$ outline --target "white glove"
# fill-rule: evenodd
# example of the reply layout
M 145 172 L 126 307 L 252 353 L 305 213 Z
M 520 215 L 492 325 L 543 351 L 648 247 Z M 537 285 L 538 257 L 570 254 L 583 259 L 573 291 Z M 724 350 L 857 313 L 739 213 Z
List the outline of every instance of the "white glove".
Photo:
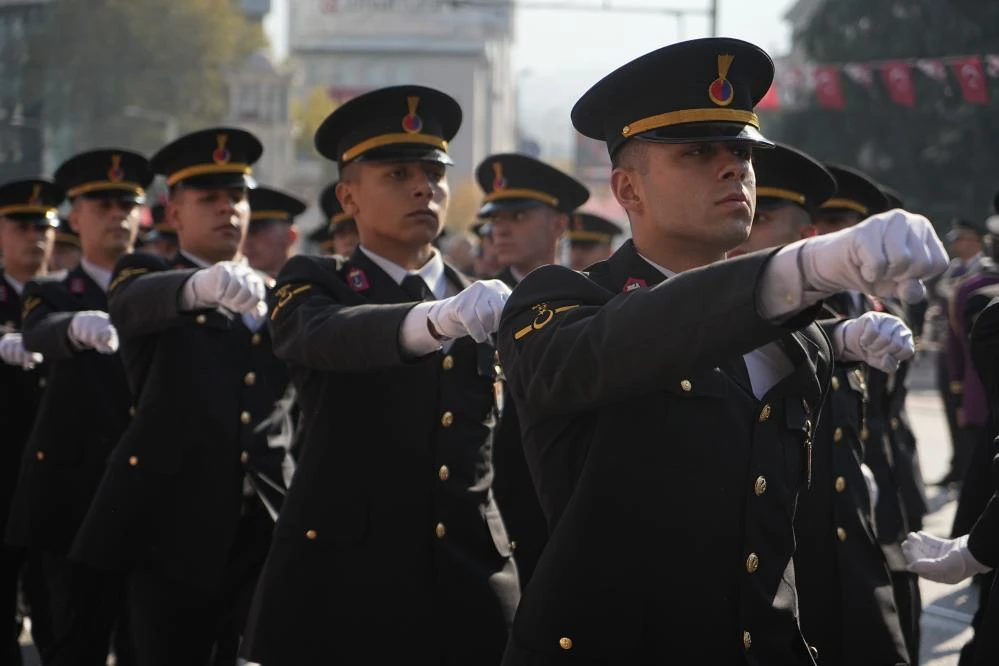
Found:
M 73 344 L 79 348 L 91 348 L 103 354 L 113 354 L 118 350 L 119 344 L 117 332 L 106 312 L 100 311 L 81 311 L 74 314 L 69 327 L 68 336 Z
M 210 267 L 198 271 L 185 283 L 181 296 L 181 307 L 185 310 L 194 310 L 221 306 L 234 313 L 258 313 L 265 307 L 266 286 L 263 278 L 246 264 L 231 262 L 219 262 Z
M 879 489 L 872 470 L 865 463 L 861 463 L 860 467 L 868 492 L 870 500 L 870 505 L 873 510 L 876 507 L 879 495 Z
M 942 583 L 954 584 L 974 575 L 991 571 L 991 568 L 981 563 L 973 556 L 968 548 L 968 534 L 955 539 L 942 539 L 921 531 L 917 533 L 909 533 L 902 545 L 903 553 L 908 563 L 907 570 L 927 579 Z
M 457 295 L 432 303 L 427 311 L 427 320 L 441 336 L 451 339 L 468 336 L 477 342 L 484 342 L 490 335 L 498 330 L 501 314 L 506 301 L 511 293 L 510 288 L 500 280 L 491 279 L 475 282 Z
M 877 369 L 890 373 L 897 371 L 900 362 L 914 357 L 915 349 L 912 333 L 902 320 L 892 315 L 879 312 L 868 312 L 857 318 L 848 320 L 834 328 L 833 343 L 837 361 L 852 362 L 863 362 Z
M 925 289 L 920 280 L 940 273 L 948 267 L 948 255 L 929 221 L 922 216 L 897 209 L 871 216 L 857 226 L 802 241 L 799 259 L 806 289 L 829 295 L 845 290 L 852 289 L 886 298 L 896 296 L 906 303 L 920 302 L 925 296 Z
M 12 366 L 18 366 L 25 370 L 30 370 L 43 361 L 43 357 L 40 353 L 31 352 L 25 349 L 22 338 L 22 334 L 18 332 L 11 332 L 3 335 L 0 339 L 0 358 L 5 363 Z

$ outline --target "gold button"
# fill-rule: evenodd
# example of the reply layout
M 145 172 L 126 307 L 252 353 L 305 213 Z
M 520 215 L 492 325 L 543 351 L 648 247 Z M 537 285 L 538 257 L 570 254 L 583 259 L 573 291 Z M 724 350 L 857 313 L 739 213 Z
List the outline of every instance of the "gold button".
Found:
M 129 416 L 134 417 L 136 413 L 136 409 L 134 405 L 129 407 Z
M 316 530 L 312 529 L 309 529 L 305 534 L 306 538 L 310 540 L 314 540 L 317 538 L 317 534 Z
M 841 427 L 836 427 L 833 434 L 833 440 L 838 443 L 842 440 L 843 436 L 843 431 Z
M 680 382 L 681 389 L 685 392 L 690 392 L 692 389 L 692 384 L 689 380 L 685 379 Z
M 249 461 L 249 456 L 248 452 L 244 451 L 240 454 L 240 459 L 241 463 L 245 464 Z
M 752 644 L 751 634 L 747 631 L 743 631 L 743 641 L 744 649 L 749 650 Z
M 43 451 L 38 451 L 36 454 L 36 459 L 39 461 L 43 461 L 45 457 L 45 455 Z
M 256 381 L 256 377 L 255 373 L 251 371 L 246 374 L 244 378 L 244 383 L 248 386 L 253 386 Z
M 240 419 L 241 423 L 245 424 L 249 424 L 251 421 L 251 414 L 247 411 L 243 411 L 240 415 Z
M 134 467 L 138 465 L 139 460 L 137 456 L 131 456 L 129 459 L 129 465 Z
M 439 469 L 438 474 L 440 481 L 447 481 L 450 475 L 449 469 L 446 465 L 442 465 Z
M 251 338 L 251 344 L 255 346 L 260 344 L 262 340 L 262 338 L 260 334 L 259 333 L 255 333 Z
M 866 425 L 862 427 L 860 434 L 860 442 L 866 442 L 869 437 L 869 431 Z
M 435 533 L 438 539 L 444 538 L 446 531 L 445 525 L 442 523 L 438 523 L 435 528 Z
M 754 486 L 754 491 L 757 496 L 762 496 L 766 492 L 767 488 L 767 482 L 764 476 L 759 476 L 756 480 Z
M 769 404 L 765 404 L 762 409 L 759 415 L 758 419 L 759 423 L 763 423 L 767 421 L 771 414 L 771 407 Z
M 198 314 L 200 315 L 197 315 L 195 320 L 197 324 L 202 325 L 206 323 L 207 319 L 206 315 L 202 314 Z
M 517 541 L 510 541 L 509 546 L 511 552 L 516 550 L 517 545 Z
M 446 355 L 442 360 L 442 366 L 445 371 L 450 370 L 454 367 L 454 359 L 452 355 Z
M 568 637 L 563 637 L 559 639 L 559 645 L 561 649 L 566 650 L 570 650 L 573 645 L 573 641 Z
M 838 378 L 838 377 L 833 376 L 831 380 L 831 386 L 833 390 L 838 390 L 840 386 L 840 382 Z
M 844 476 L 838 476 L 835 480 L 835 490 L 840 493 L 844 491 L 846 486 L 846 482 Z
M 836 532 L 837 538 L 842 542 L 846 540 L 847 536 L 845 529 L 841 527 L 837 527 Z
M 441 422 L 442 426 L 446 428 L 451 426 L 454 420 L 454 416 L 452 412 L 448 411 L 443 414 L 441 418 Z
M 759 558 L 756 553 L 750 553 L 746 561 L 746 569 L 749 574 L 754 573 L 758 570 L 760 562 L 759 563 Z
M 809 652 L 810 652 L 813 659 L 817 659 L 818 657 L 818 650 L 817 648 L 813 646 L 809 646 Z
M 43 377 L 41 377 L 38 382 L 38 386 L 41 388 L 45 388 L 47 385 L 47 378 Z
M 899 424 L 899 420 L 898 419 L 894 417 L 890 419 L 890 425 L 893 430 L 899 429 L 898 428 Z

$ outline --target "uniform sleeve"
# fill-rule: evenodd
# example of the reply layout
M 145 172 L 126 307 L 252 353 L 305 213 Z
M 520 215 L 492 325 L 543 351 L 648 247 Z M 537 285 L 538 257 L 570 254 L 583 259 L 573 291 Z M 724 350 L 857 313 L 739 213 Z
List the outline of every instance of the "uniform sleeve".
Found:
M 970 336 L 970 351 L 973 364 L 992 404 L 996 405 L 999 401 L 999 343 L 999 298 L 992 300 L 982 311 L 973 325 Z
M 71 358 L 77 351 L 70 341 L 68 335 L 69 327 L 75 312 L 64 311 L 68 309 L 60 304 L 66 297 L 64 285 L 59 281 L 50 280 L 41 282 L 33 281 L 26 284 L 23 294 L 22 332 L 24 345 L 28 350 L 42 354 L 49 361 Z
M 169 266 L 157 257 L 140 253 L 123 256 L 115 267 L 108 290 L 109 312 L 112 322 L 123 340 L 151 334 L 175 326 L 194 313 L 180 311 L 179 297 L 182 287 L 197 269 L 169 270 Z
M 502 362 L 515 399 L 536 417 L 573 413 L 656 390 L 695 371 L 717 366 L 722 360 L 747 353 L 813 321 L 817 307 L 798 314 L 782 324 L 773 323 L 758 312 L 756 296 L 762 274 L 772 254 L 756 253 L 686 272 L 652 288 L 615 295 L 598 286 L 583 275 L 560 266 L 537 268 L 516 288 L 505 308 L 498 337 Z
M 302 256 L 292 258 L 280 273 L 276 287 L 268 297 L 270 312 L 268 321 L 275 354 L 286 362 L 315 370 L 331 372 L 350 372 L 374 370 L 404 365 L 411 359 L 400 347 L 400 328 L 414 303 L 392 304 L 345 304 L 352 300 L 350 291 L 338 274 L 336 260 Z

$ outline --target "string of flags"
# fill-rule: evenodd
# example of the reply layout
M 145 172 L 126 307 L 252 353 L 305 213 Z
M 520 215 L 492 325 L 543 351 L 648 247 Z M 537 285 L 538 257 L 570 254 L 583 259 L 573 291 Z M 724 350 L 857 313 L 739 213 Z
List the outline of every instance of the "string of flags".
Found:
M 989 80 L 999 81 L 999 54 L 977 55 L 817 65 L 791 61 L 787 59 L 777 60 L 775 80 L 769 91 L 756 108 L 763 110 L 785 110 L 809 106 L 814 103 L 823 108 L 837 110 L 847 108 L 847 97 L 844 92 L 844 79 L 872 93 L 876 88 L 883 88 L 894 103 L 903 107 L 915 107 L 917 100 L 917 76 L 939 84 L 944 95 L 953 95 L 955 82 L 967 104 L 989 105 Z

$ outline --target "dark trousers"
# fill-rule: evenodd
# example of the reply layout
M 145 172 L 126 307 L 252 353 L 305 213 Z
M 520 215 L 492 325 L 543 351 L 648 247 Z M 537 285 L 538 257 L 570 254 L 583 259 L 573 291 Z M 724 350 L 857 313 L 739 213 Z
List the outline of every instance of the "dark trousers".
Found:
M 124 579 L 121 573 L 105 571 L 68 561 L 64 555 L 53 553 L 41 553 L 39 559 L 47 593 L 49 619 L 52 631 L 52 644 L 39 649 L 45 666 L 104 666 L 111 648 L 113 635 L 122 647 L 115 650 L 119 666 L 132 666 L 128 661 L 129 650 L 127 631 L 115 632 L 117 621 L 124 609 Z
M 22 666 L 21 651 L 18 641 L 22 623 L 18 611 L 18 586 L 19 576 L 24 559 L 23 551 L 8 545 L 0 544 L 0 596 L 3 600 L 4 607 L 5 623 L 9 623 L 7 632 L 0 647 L 0 665 L 7 666 Z
M 992 477 L 992 460 L 996 450 L 994 442 L 995 433 L 992 427 L 975 427 L 969 426 L 966 430 L 973 431 L 975 440 L 971 458 L 960 492 L 952 530 L 951 537 L 955 538 L 969 533 L 995 491 L 995 484 Z
M 921 602 L 921 596 L 918 584 L 918 576 L 904 571 L 890 571 L 890 575 L 903 636 L 911 661 L 911 666 L 917 666 L 919 662 L 919 656 L 921 637 L 920 620 L 922 607 Z
M 214 666 L 231 666 L 235 663 L 256 585 L 270 546 L 274 523 L 261 501 L 256 496 L 246 500 L 235 538 L 225 579 L 225 587 L 223 591 L 223 600 L 215 650 L 212 662 Z
M 166 576 L 153 565 L 144 563 L 135 566 L 129 574 L 127 587 L 130 630 L 132 634 L 137 666 L 207 666 L 213 649 L 218 618 L 218 600 L 207 595 L 203 589 L 196 589 Z
M 997 655 L 995 634 L 999 631 L 999 626 L 990 626 L 990 620 L 994 622 L 995 609 L 990 613 L 990 599 L 995 578 L 995 572 L 977 575 L 972 580 L 972 584 L 979 590 L 979 605 L 972 619 L 971 626 L 974 632 L 973 636 L 961 649 L 958 666 L 982 666 L 996 663 L 994 660 Z M 991 651 L 993 661 L 986 661 L 983 656 Z

